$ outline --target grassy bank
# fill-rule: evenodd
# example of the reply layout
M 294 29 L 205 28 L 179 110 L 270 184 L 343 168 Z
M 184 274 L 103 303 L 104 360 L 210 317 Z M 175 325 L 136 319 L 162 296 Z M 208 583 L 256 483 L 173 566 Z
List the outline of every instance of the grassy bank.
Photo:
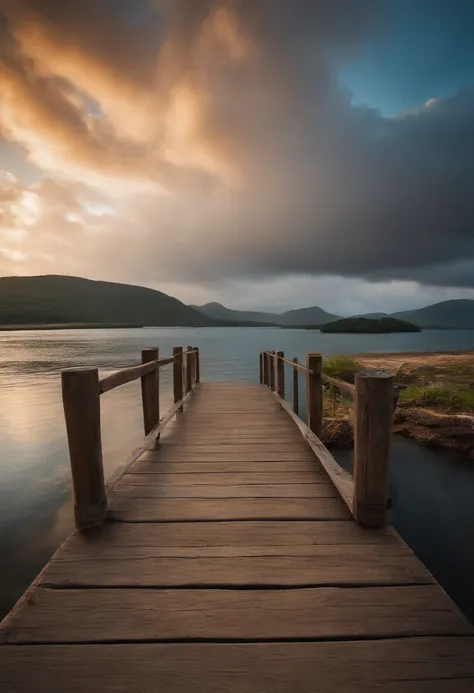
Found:
M 385 354 L 364 354 L 353 356 L 336 356 L 324 360 L 323 370 L 328 375 L 353 384 L 356 372 L 366 369 L 381 369 L 393 374 L 396 385 L 400 386 L 400 395 L 394 419 L 394 431 L 411 438 L 423 445 L 446 448 L 463 452 L 474 458 L 474 352 L 448 352 Z M 351 404 L 329 387 L 324 394 L 324 415 L 326 419 L 326 426 L 323 432 L 325 442 L 335 444 L 351 442 L 348 424 L 352 430 L 353 413 Z

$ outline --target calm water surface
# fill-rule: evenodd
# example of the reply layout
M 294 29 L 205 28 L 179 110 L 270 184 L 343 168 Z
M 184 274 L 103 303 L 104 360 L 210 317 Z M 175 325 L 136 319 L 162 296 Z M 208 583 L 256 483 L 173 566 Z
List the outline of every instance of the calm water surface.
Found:
M 236 379 L 254 382 L 258 377 L 258 353 L 266 349 L 283 349 L 288 357 L 305 358 L 306 352 L 315 351 L 328 355 L 340 353 L 474 349 L 474 331 L 430 331 L 413 334 L 383 335 L 324 335 L 318 332 L 272 328 L 154 328 L 139 330 L 82 330 L 18 332 L 0 333 L 0 506 L 0 616 L 7 611 L 26 588 L 73 526 L 70 480 L 60 389 L 60 372 L 63 368 L 86 365 L 98 366 L 104 372 L 139 363 L 141 348 L 148 346 L 158 346 L 162 355 L 170 355 L 173 346 L 192 344 L 200 347 L 202 380 Z M 393 500 L 392 516 L 397 529 L 467 613 L 474 618 L 474 463 L 459 457 L 423 449 L 404 439 L 396 438 L 392 458 L 391 493 Z M 107 475 L 142 436 L 140 382 L 133 382 L 101 397 L 104 462 Z M 171 369 L 162 370 L 162 411 L 171 405 Z M 341 463 L 351 467 L 351 453 L 339 453 Z

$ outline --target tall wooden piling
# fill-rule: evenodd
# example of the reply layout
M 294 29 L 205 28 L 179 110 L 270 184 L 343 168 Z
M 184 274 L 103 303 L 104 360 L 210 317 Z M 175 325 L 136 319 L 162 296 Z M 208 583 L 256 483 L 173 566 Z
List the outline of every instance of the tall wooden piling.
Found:
M 271 351 L 270 353 L 269 351 L 269 369 L 270 383 L 270 387 L 272 391 L 275 391 L 275 351 Z
M 270 379 L 269 370 L 269 356 L 268 354 L 265 350 L 263 353 L 263 381 L 264 385 L 268 386 L 270 382 L 269 377 Z
M 375 527 L 383 526 L 386 522 L 389 475 L 389 465 L 392 428 L 394 393 L 394 378 L 390 374 L 380 371 L 364 371 L 355 375 L 354 478 L 354 489 L 353 512 L 358 522 L 364 525 Z
M 277 390 L 279 395 L 283 400 L 285 397 L 285 384 L 284 361 L 282 360 L 284 357 L 284 352 L 279 350 L 276 354 L 277 358 L 275 359 L 276 363 L 277 381 Z
M 293 409 L 295 414 L 299 415 L 299 385 L 298 368 L 294 366 L 293 371 Z M 293 362 L 298 365 L 298 358 L 294 356 Z
M 174 359 L 173 364 L 173 379 L 174 401 L 176 403 L 180 401 L 183 397 L 183 346 L 177 346 L 173 348 L 173 355 Z M 183 407 L 181 407 L 179 411 L 183 411 Z
M 322 372 L 322 358 L 321 354 L 311 353 L 307 355 L 307 407 L 308 427 L 316 436 L 320 437 L 322 428 L 323 410 Z
M 195 383 L 198 384 L 200 383 L 200 355 L 199 348 L 194 346 L 195 350 Z
M 100 395 L 98 368 L 76 368 L 64 370 L 61 375 L 62 385 L 62 394 L 66 425 L 72 477 L 75 522 L 77 529 L 84 530 L 102 523 L 105 519 L 107 510 L 103 466 L 100 420 Z
M 193 346 L 188 346 L 186 356 L 186 392 L 191 392 L 193 385 L 194 358 Z
M 144 427 L 145 435 L 148 435 L 158 423 L 160 414 L 159 409 L 159 370 L 157 366 L 155 370 L 141 377 L 142 400 Z M 159 360 L 159 348 L 146 348 L 142 350 L 142 362 L 143 364 Z

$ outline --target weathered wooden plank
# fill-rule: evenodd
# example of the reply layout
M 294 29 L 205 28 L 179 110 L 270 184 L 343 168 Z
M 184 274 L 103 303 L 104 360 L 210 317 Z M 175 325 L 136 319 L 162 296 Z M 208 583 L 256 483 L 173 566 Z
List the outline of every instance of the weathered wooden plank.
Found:
M 213 461 L 195 461 L 191 462 L 181 461 L 170 461 L 168 456 L 163 460 L 159 453 L 147 453 L 146 461 L 142 458 L 127 471 L 128 479 L 131 475 L 152 474 L 167 475 L 186 474 L 190 473 L 200 475 L 207 473 L 215 474 L 220 473 L 226 474 L 239 473 L 252 475 L 261 473 L 276 474 L 308 474 L 317 478 L 327 478 L 327 474 L 321 468 L 314 457 L 306 461 L 290 461 L 286 462 L 280 461 L 273 462 L 269 461 L 221 461 L 217 459 Z M 148 454 L 156 461 L 149 461 Z
M 198 447 L 188 446 L 182 449 L 178 446 L 161 447 L 156 450 L 149 450 L 140 458 L 149 461 L 176 461 L 189 462 L 193 461 L 209 462 L 214 460 L 222 463 L 229 462 L 247 461 L 251 462 L 310 461 L 317 464 L 317 460 L 310 449 L 295 449 L 289 450 L 280 448 L 268 450 L 264 445 L 258 451 L 242 446 L 233 445 L 231 449 L 224 448 L 219 451 L 212 447 Z
M 155 693 L 158 680 L 163 690 L 172 693 L 189 693 L 189 681 L 193 681 L 193 690 L 214 693 L 287 693 L 292 690 L 301 693 L 332 693 L 336 690 L 360 693 L 386 691 L 397 693 L 408 690 L 414 693 L 466 693 L 472 691 L 473 673 L 468 659 L 472 658 L 473 644 L 471 638 L 416 638 L 407 640 L 371 642 L 233 645 L 221 644 L 174 645 L 162 644 L 103 645 L 86 648 L 78 646 L 48 646 L 0 648 L 0 664 L 4 675 L 0 680 L 0 690 L 5 693 L 50 693 L 50 677 L 52 671 L 58 690 L 79 693 L 91 689 L 102 671 L 107 670 L 107 677 L 100 689 L 105 693 L 129 693 L 132 689 L 145 693 Z M 440 678 L 440 688 L 436 687 L 436 677 Z
M 358 571 L 355 576 L 347 567 L 347 558 L 353 558 L 357 568 L 365 561 L 373 561 L 379 557 L 383 565 L 380 572 L 385 572 L 394 565 L 394 584 L 406 583 L 412 580 L 414 584 L 432 584 L 434 580 L 419 561 L 413 559 L 409 551 L 405 551 L 396 543 L 386 544 L 348 545 L 342 550 L 340 545 L 315 545 L 308 543 L 302 545 L 296 544 L 283 546 L 277 545 L 231 546 L 227 545 L 194 547 L 184 546 L 145 546 L 99 545 L 87 544 L 62 547 L 53 558 L 54 563 L 98 561 L 167 558 L 262 558 L 309 557 L 324 561 L 332 562 L 338 569 L 342 566 L 346 571 L 345 583 L 349 578 L 349 584 L 365 584 L 366 581 Z M 319 570 L 317 575 L 312 575 L 310 584 L 314 584 L 320 577 Z M 374 575 L 378 569 L 369 566 L 370 575 Z M 364 574 L 368 574 L 365 566 L 362 566 Z M 345 562 L 341 554 L 345 554 Z M 387 584 L 387 578 L 382 583 Z
M 121 644 L 86 646 L 18 646 L 0 647 L 0 692 L 5 693 L 49 693 L 53 691 L 75 693 L 97 690 L 99 680 L 101 693 L 155 693 L 160 690 L 169 693 L 187 693 L 191 690 L 201 693 L 319 693 L 399 693 L 471 693 L 474 686 L 474 637 L 419 637 L 372 641 L 234 644 Z
M 275 423 L 270 425 L 251 428 L 246 426 L 234 427 L 236 426 L 219 426 L 215 424 L 211 427 L 199 425 L 193 423 L 192 426 L 180 426 L 174 430 L 169 432 L 165 441 L 169 438 L 194 434 L 197 434 L 204 438 L 212 440 L 219 437 L 225 437 L 241 435 L 249 438 L 256 437 L 261 443 L 266 441 L 272 436 L 276 436 L 281 438 L 294 439 L 301 439 L 297 432 L 296 427 L 289 425 L 286 422 L 282 425 Z
M 130 483 L 125 479 L 115 486 L 114 493 L 125 497 L 132 502 L 135 498 L 139 503 L 143 499 L 161 499 L 182 498 L 199 499 L 262 498 L 338 498 L 338 492 L 328 479 L 326 483 L 314 484 L 303 483 L 299 484 L 278 484 L 274 485 L 266 484 L 227 485 L 219 486 L 201 484 L 197 485 L 141 485 Z M 156 476 L 151 478 L 156 480 Z
M 345 545 L 362 545 L 373 544 L 383 546 L 395 543 L 403 547 L 404 552 L 409 550 L 391 526 L 378 530 L 364 529 L 354 522 L 337 521 L 329 522 L 307 521 L 240 521 L 216 523 L 208 522 L 184 523 L 154 523 L 146 524 L 124 523 L 108 523 L 84 535 L 78 532 L 74 533 L 65 543 L 64 548 L 97 546 L 102 547 L 154 547 L 158 546 L 167 547 L 182 546 L 191 547 L 251 547 L 260 546 L 277 547 L 292 546 L 297 542 L 300 547 L 306 545 L 342 545 L 341 553 L 345 551 Z
M 164 451 L 171 450 L 175 447 L 187 449 L 186 448 L 190 447 L 198 453 L 213 452 L 230 448 L 237 454 L 240 452 L 250 454 L 268 451 L 269 452 L 305 452 L 307 447 L 303 440 L 296 438 L 289 439 L 285 437 L 278 440 L 272 440 L 265 442 L 261 436 L 259 442 L 254 439 L 236 438 L 230 440 L 223 438 L 214 441 L 207 438 L 195 441 L 192 438 L 183 436 L 183 438 L 171 438 L 164 441 L 159 440 L 154 444 L 153 449 Z
M 252 448 L 258 450 L 264 449 L 268 446 L 262 445 L 262 435 L 258 436 L 236 435 L 227 435 L 217 434 L 213 436 L 207 436 L 199 434 L 195 436 L 191 434 L 185 433 L 185 434 L 168 438 L 160 444 L 156 444 L 158 448 L 162 447 L 165 449 L 172 446 L 176 446 L 180 448 L 185 448 L 190 447 L 197 448 L 201 447 L 212 448 L 219 450 L 235 446 Z M 268 447 L 274 450 L 279 447 L 284 450 L 293 450 L 304 449 L 304 442 L 300 439 L 279 434 L 271 438 L 271 442 Z
M 213 693 L 264 693 L 362 691 L 430 693 L 471 691 L 474 683 L 474 638 L 469 624 L 393 530 L 365 530 L 355 524 L 339 498 L 312 497 L 333 489 L 324 470 L 268 389 L 259 386 L 199 384 L 178 420 L 165 432 L 158 449 L 148 452 L 128 470 L 111 499 L 111 522 L 84 535 L 76 533 L 64 544 L 40 578 L 44 587 L 36 587 L 5 623 L 1 635 L 8 645 L 0 646 L 0 693 L 49 693 L 52 688 L 76 693 L 99 689 L 104 693 L 154 692 L 185 693 L 191 689 Z M 194 645 L 192 640 L 257 640 L 251 644 Z M 123 641 L 183 641 L 187 644 L 118 644 Z M 110 642 L 114 645 L 40 645 L 59 642 Z M 342 642 L 300 642 L 307 639 L 336 639 Z M 257 642 L 282 639 L 288 642 L 273 644 Z M 348 642 L 365 638 L 371 642 Z
M 288 486 L 292 485 L 331 484 L 326 474 L 315 471 L 301 472 L 274 472 L 260 473 L 252 471 L 245 473 L 236 473 L 231 470 L 227 472 L 175 474 L 171 473 L 162 473 L 157 480 L 156 474 L 136 473 L 126 475 L 122 481 L 128 485 L 153 486 L 172 485 L 176 487 L 183 486 L 211 486 L 215 487 L 224 486 L 229 487 L 247 485 L 251 486 L 258 485 L 267 485 L 271 486 L 282 485 Z
M 200 435 L 211 440 L 217 437 L 225 437 L 241 435 L 249 438 L 256 437 L 261 442 L 272 436 L 301 439 L 295 426 L 290 422 L 279 423 L 277 422 L 271 424 L 256 426 L 241 425 L 236 427 L 235 425 L 213 425 L 194 423 L 190 425 L 181 425 L 173 430 L 170 429 L 165 441 L 169 438 L 173 437 L 189 435 Z
M 350 520 L 351 516 L 343 502 L 338 498 L 302 499 L 257 499 L 253 498 L 237 499 L 233 498 L 220 500 L 204 499 L 141 499 L 139 504 L 133 499 L 115 494 L 111 499 L 109 517 L 119 521 L 138 522 L 206 520 L 272 519 L 277 520 Z
M 38 589 L 34 597 L 10 619 L 7 630 L 0 631 L 1 641 L 8 643 L 59 643 L 132 641 L 149 640 L 164 641 L 181 640 L 185 641 L 238 639 L 253 640 L 353 638 L 430 635 L 473 635 L 473 628 L 436 584 L 412 587 L 331 588 L 280 590 L 116 590 L 58 590 Z
M 138 547 L 108 546 L 64 547 L 49 564 L 42 576 L 42 585 L 50 587 L 169 587 L 225 586 L 230 587 L 255 586 L 347 586 L 432 584 L 434 580 L 419 561 L 395 544 L 381 545 L 346 545 L 342 551 L 340 545 L 323 546 L 306 544 L 302 546 L 218 547 Z
M 293 587 L 331 585 L 343 586 L 366 585 L 399 585 L 428 584 L 434 580 L 413 557 L 389 552 L 378 547 L 357 546 L 336 547 L 316 546 L 312 555 L 298 555 L 287 554 L 285 549 L 280 549 L 280 554 L 261 556 L 232 556 L 231 553 L 257 553 L 251 549 L 223 550 L 222 556 L 210 555 L 219 551 L 207 549 L 204 556 L 197 555 L 202 551 L 194 548 L 189 551 L 193 556 L 159 556 L 160 550 L 147 547 L 131 548 L 103 549 L 103 555 L 93 559 L 85 560 L 92 552 L 84 551 L 84 560 L 67 560 L 66 554 L 61 554 L 50 563 L 42 577 L 44 585 L 56 587 L 178 587 L 217 586 L 238 587 L 259 585 Z M 186 553 L 175 549 L 174 554 Z M 307 553 L 306 549 L 301 549 L 301 554 Z

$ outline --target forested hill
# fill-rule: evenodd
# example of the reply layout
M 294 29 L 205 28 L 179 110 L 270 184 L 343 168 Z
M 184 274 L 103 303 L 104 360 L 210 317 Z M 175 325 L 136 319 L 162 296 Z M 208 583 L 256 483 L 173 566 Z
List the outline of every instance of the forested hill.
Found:
M 151 326 L 204 326 L 220 324 L 217 321 L 184 304 L 180 301 L 161 292 L 144 287 L 101 281 L 95 281 L 69 276 L 47 275 L 30 277 L 10 277 L 0 278 L 0 325 L 22 324 L 98 323 L 111 324 L 124 323 Z

